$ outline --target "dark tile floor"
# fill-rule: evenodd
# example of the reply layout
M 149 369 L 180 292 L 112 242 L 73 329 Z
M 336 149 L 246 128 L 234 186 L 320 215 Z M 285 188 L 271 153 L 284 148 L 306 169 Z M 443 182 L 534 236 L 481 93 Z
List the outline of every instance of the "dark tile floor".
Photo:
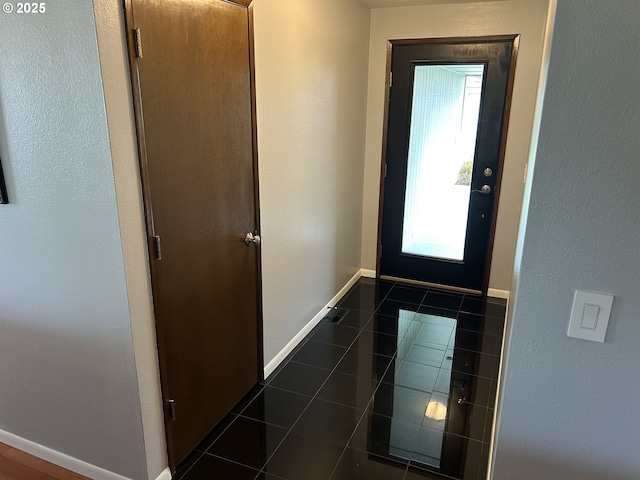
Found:
M 504 301 L 362 278 L 265 383 L 257 386 L 210 435 L 179 469 L 176 478 L 183 480 L 213 479 L 314 480 L 408 480 L 449 478 L 465 480 L 483 480 L 486 475 L 506 307 Z

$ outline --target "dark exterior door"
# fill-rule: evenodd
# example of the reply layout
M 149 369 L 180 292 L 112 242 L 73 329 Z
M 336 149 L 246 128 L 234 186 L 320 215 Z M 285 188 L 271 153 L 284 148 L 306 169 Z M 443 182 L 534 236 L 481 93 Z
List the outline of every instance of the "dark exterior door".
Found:
M 387 132 L 382 184 L 381 235 L 378 273 L 383 277 L 406 279 L 486 293 L 508 118 L 508 108 L 515 64 L 517 38 L 511 36 L 506 38 L 442 39 L 431 41 L 392 42 Z
M 259 242 L 244 242 L 247 234 L 257 234 L 257 183 L 253 144 L 252 83 L 249 12 L 246 6 L 219 0 L 197 1 L 127 0 L 127 18 L 130 34 L 130 54 L 150 254 L 151 271 L 169 456 L 173 470 L 226 414 L 262 377 Z

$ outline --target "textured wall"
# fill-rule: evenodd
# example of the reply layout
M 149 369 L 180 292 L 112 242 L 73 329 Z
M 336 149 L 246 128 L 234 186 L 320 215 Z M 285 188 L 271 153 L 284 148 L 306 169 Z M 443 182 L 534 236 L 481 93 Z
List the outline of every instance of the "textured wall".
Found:
M 146 477 L 145 453 L 117 209 L 92 2 L 47 2 L 48 12 L 36 15 L 0 14 L 0 153 L 5 169 L 11 204 L 0 209 L 0 429 L 100 467 L 137 480 Z
M 640 477 L 637 405 L 640 395 L 638 343 L 640 339 L 640 297 L 637 292 L 640 263 L 636 245 L 640 235 L 638 187 L 640 176 L 640 100 L 637 93 L 640 5 L 637 1 L 559 0 L 536 159 L 530 186 L 528 221 L 520 239 L 521 255 L 502 398 L 502 407 L 498 430 L 494 479 L 622 480 Z M 566 337 L 574 291 L 578 289 L 615 294 L 606 342 L 601 344 Z
M 265 364 L 269 362 L 320 310 L 360 268 L 361 219 L 369 24 L 369 11 L 355 3 L 338 0 L 255 0 L 255 22 L 258 142 L 260 164 L 261 220 L 263 271 Z
M 408 38 L 459 37 L 508 34 L 521 34 L 501 192 L 489 288 L 510 291 L 512 272 L 523 191 L 523 179 L 528 158 L 542 50 L 542 43 L 549 0 L 513 0 L 494 2 L 445 4 L 414 7 L 372 9 L 367 117 L 362 249 L 362 266 L 366 269 L 375 269 L 376 260 L 378 209 L 384 107 L 387 40 Z

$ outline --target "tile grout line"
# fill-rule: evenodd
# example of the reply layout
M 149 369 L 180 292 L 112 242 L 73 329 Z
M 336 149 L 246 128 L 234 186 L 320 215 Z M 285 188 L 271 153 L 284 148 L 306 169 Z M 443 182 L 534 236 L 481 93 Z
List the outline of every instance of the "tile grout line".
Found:
M 297 433 L 304 435 L 303 433 L 297 432 L 293 430 L 295 426 L 300 420 L 311 404 L 316 398 L 321 401 L 323 400 L 317 397 L 317 396 L 320 391 L 327 382 L 331 376 L 335 371 L 338 365 L 344 358 L 351 347 L 355 342 L 360 335 L 363 329 L 359 329 L 359 333 L 349 345 L 334 366 L 322 384 L 318 388 L 315 393 L 297 418 L 293 423 L 281 441 L 266 461 L 262 467 L 257 474 L 263 473 L 268 474 L 264 469 L 268 464 L 279 449 L 292 432 Z M 311 338 L 311 332 L 310 332 L 304 343 L 306 344 Z M 293 360 L 293 356 L 286 362 L 287 364 Z M 340 299 L 341 302 L 349 293 Z M 339 463 L 341 455 L 338 460 Z M 340 301 L 336 304 L 339 305 Z
M 375 396 L 382 383 L 386 383 L 383 380 L 387 373 L 391 368 L 394 361 L 398 360 L 402 365 L 403 359 L 398 358 L 397 354 L 399 345 L 397 345 L 396 350 L 389 363 L 380 377 L 368 403 L 358 421 L 344 447 L 341 455 L 333 470 L 331 475 L 329 478 L 331 479 L 347 449 L 356 431 L 367 414 L 371 404 L 373 403 Z M 397 284 L 395 281 L 394 284 L 375 310 L 374 315 L 377 313 L 380 307 Z M 410 458 L 404 468 L 403 480 L 406 477 L 411 460 Z M 420 306 L 429 291 L 428 287 L 418 307 Z M 397 301 L 399 303 L 410 304 L 410 302 Z M 417 313 L 415 312 L 411 322 Z M 376 355 L 373 351 L 371 355 Z M 405 339 L 404 335 L 401 339 Z
M 268 473 L 264 469 L 268 464 L 290 434 L 291 432 L 298 433 L 304 436 L 304 434 L 299 432 L 295 432 L 294 429 L 295 425 L 299 422 L 301 418 L 308 409 L 312 402 L 317 399 L 320 401 L 325 401 L 319 398 L 318 399 L 318 394 L 324 386 L 328 381 L 331 376 L 335 372 L 337 367 L 344 358 L 349 350 L 360 336 L 364 328 L 360 328 L 358 334 L 345 350 L 345 351 L 337 362 L 331 370 L 329 374 L 324 381 L 318 388 L 313 396 L 306 406 L 297 418 L 293 423 L 285 435 L 282 440 L 274 450 L 263 466 L 258 473 L 258 475 L 261 473 Z M 337 461 L 335 466 L 331 473 L 332 476 L 342 456 L 341 454 Z M 304 343 L 311 341 L 311 332 L 310 332 Z M 349 291 L 340 300 L 337 304 L 338 306 L 341 301 L 349 295 Z M 349 438 L 349 442 L 352 436 L 359 423 L 359 421 L 354 428 L 354 430 Z M 378 306 L 369 318 L 369 322 L 377 310 Z M 365 413 L 368 406 L 371 401 L 371 398 L 364 411 L 362 415 Z M 383 297 L 383 299 L 380 303 L 385 300 L 389 292 Z M 286 363 L 293 361 L 293 357 L 291 357 Z M 385 373 L 389 367 L 388 365 L 386 370 L 385 368 Z M 326 443 L 332 443 L 331 441 Z M 322 343 L 321 341 L 317 343 Z M 379 385 L 375 388 L 377 389 Z
M 374 400 L 376 394 L 382 383 L 382 379 L 390 368 L 393 361 L 396 357 L 396 355 L 394 355 L 382 374 L 381 379 L 377 381 L 377 384 L 369 400 L 353 430 L 347 441 L 339 458 L 329 478 L 330 479 L 332 478 L 344 454 L 349 446 L 349 444 L 353 438 L 355 432 L 358 428 L 366 415 L 370 407 Z M 364 452 L 367 453 L 374 453 L 370 452 Z
M 356 379 L 363 378 L 358 375 L 350 373 L 337 371 L 337 368 L 349 352 L 360 352 L 371 356 L 376 355 L 376 352 L 367 352 L 353 348 L 357 341 L 362 338 L 363 332 L 370 332 L 375 335 L 384 334 L 384 332 L 377 332 L 372 324 L 373 331 L 366 328 L 371 322 L 376 315 L 385 316 L 380 311 L 384 302 L 388 300 L 396 302 L 407 307 L 411 310 L 415 308 L 419 309 L 424 306 L 425 307 L 440 308 L 425 304 L 426 298 L 432 289 L 427 287 L 418 305 L 401 300 L 396 300 L 390 297 L 394 288 L 400 285 L 398 282 L 385 282 L 384 286 L 389 286 L 388 291 L 384 294 L 380 300 L 376 300 L 376 305 L 374 309 L 371 313 L 365 311 L 368 317 L 362 326 L 357 327 L 358 332 L 354 339 L 346 346 L 323 342 L 315 342 L 327 346 L 336 346 L 345 349 L 342 353 L 331 369 L 322 367 L 293 360 L 294 355 L 299 352 L 302 347 L 312 340 L 312 332 L 310 332 L 295 350 L 278 370 L 271 380 L 281 373 L 282 369 L 292 362 L 298 364 L 321 369 L 328 371 L 327 376 L 311 396 L 276 386 L 271 385 L 271 381 L 262 383 L 258 392 L 250 398 L 241 410 L 236 413 L 232 412 L 233 417 L 227 426 L 214 439 L 204 452 L 200 452 L 199 456 L 187 470 L 178 478 L 185 478 L 195 465 L 199 463 L 205 455 L 225 460 L 237 465 L 243 466 L 252 470 L 258 470 L 255 479 L 259 478 L 262 473 L 273 475 L 266 470 L 267 465 L 279 451 L 285 441 L 294 432 L 305 437 L 316 438 L 312 435 L 294 431 L 295 427 L 308 410 L 311 405 L 315 400 L 354 409 L 357 413 L 358 408 L 338 402 L 324 399 L 319 397 L 319 394 L 329 381 L 334 374 L 339 373 Z M 275 389 L 288 392 L 299 395 L 308 400 L 305 406 L 292 424 L 286 431 L 282 439 L 274 449 L 260 469 L 256 469 L 246 464 L 210 453 L 208 449 L 219 440 L 222 435 L 236 422 L 239 417 L 280 428 L 284 428 L 279 425 L 274 424 L 251 417 L 247 417 L 242 414 L 261 393 L 265 391 L 268 385 Z M 367 403 L 361 413 L 339 456 L 329 477 L 327 478 L 332 478 L 336 471 L 346 452 L 349 447 L 349 443 L 353 440 L 356 430 L 360 427 L 370 413 L 376 413 L 369 411 L 375 399 L 376 394 L 379 390 L 382 383 L 389 384 L 383 380 L 392 367 L 398 362 L 400 366 L 405 360 L 398 358 L 398 346 L 407 338 L 404 334 L 401 339 L 396 335 L 396 343 L 394 352 L 391 357 L 384 355 L 383 357 L 389 361 L 376 384 Z M 458 329 L 458 318 L 461 313 L 466 313 L 483 317 L 486 319 L 501 319 L 494 317 L 471 312 L 463 312 L 462 305 L 468 294 L 462 294 L 459 306 L 456 310 L 443 309 L 455 314 L 456 325 L 453 330 L 452 335 L 455 335 Z M 483 408 L 485 412 L 485 421 L 483 427 L 482 441 L 449 432 L 445 433 L 471 441 L 480 443 L 483 449 L 485 445 L 484 438 L 486 434 L 486 421 L 492 411 L 488 405 L 472 404 Z M 406 479 L 412 466 L 421 471 L 429 472 L 429 470 L 421 469 L 419 463 L 414 463 L 413 458 L 405 459 L 403 479 Z M 397 384 L 394 381 L 393 386 L 398 386 L 419 392 L 433 395 L 435 392 L 424 392 L 422 390 Z M 500 358 L 500 355 L 475 351 L 476 350 L 461 349 L 479 355 L 488 355 Z M 478 375 L 468 374 L 489 381 L 490 385 L 496 383 L 492 377 L 486 377 Z M 380 285 L 379 280 L 374 279 L 374 283 L 362 283 L 359 285 L 373 285 L 377 290 Z M 339 443 L 321 439 L 322 441 L 340 447 Z M 414 312 L 410 322 L 416 321 L 416 315 L 421 312 Z M 484 333 L 473 330 L 459 329 L 470 332 L 485 335 Z M 347 292 L 340 300 L 337 304 L 338 305 L 351 293 Z M 424 427 L 439 430 L 420 423 L 419 428 Z M 445 351 L 451 347 L 448 343 L 446 346 L 442 346 Z M 486 335 L 490 335 L 499 339 L 499 335 L 487 333 Z M 442 364 L 446 360 L 442 359 L 439 369 L 443 368 Z M 346 325 L 341 325 L 347 328 L 356 328 Z M 492 374 L 495 369 L 495 364 L 492 367 Z M 452 368 L 451 371 L 455 371 L 466 374 Z M 362 452 L 359 448 L 353 450 Z M 412 362 L 421 365 L 423 365 L 419 362 Z M 355 311 L 359 309 L 347 309 Z M 459 348 L 454 344 L 453 348 Z M 282 478 L 275 475 L 273 477 Z M 416 446 L 413 447 L 414 453 Z M 325 321 L 321 324 L 327 324 Z M 447 476 L 442 478 L 451 478 Z M 340 325 L 339 321 L 336 325 Z
M 198 457 L 186 471 L 175 479 L 176 480 L 180 480 L 186 477 L 187 475 L 202 458 L 205 454 L 205 452 L 200 452 L 200 454 Z

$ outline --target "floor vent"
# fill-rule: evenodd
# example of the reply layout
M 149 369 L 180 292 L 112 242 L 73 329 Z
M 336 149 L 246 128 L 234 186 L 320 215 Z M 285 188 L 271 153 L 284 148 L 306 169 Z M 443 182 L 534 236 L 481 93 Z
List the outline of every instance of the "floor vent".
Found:
M 329 313 L 325 316 L 323 320 L 327 320 L 333 323 L 340 323 L 347 314 L 351 310 L 343 308 L 334 307 L 330 309 Z

